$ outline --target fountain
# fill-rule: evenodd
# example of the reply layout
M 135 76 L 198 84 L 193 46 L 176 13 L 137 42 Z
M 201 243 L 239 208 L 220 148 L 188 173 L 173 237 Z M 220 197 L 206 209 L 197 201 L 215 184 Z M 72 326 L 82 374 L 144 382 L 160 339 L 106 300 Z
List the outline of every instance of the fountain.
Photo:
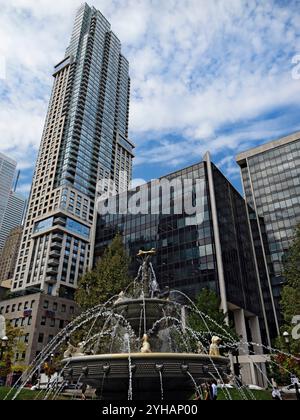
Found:
M 88 385 L 95 389 L 99 399 L 108 400 L 186 400 L 196 393 L 201 397 L 201 384 L 214 379 L 223 381 L 228 373 L 229 359 L 221 356 L 219 351 L 220 337 L 212 336 L 212 343 L 209 350 L 205 352 L 205 347 L 201 342 L 199 335 L 188 327 L 186 319 L 186 307 L 173 298 L 170 292 L 161 293 L 150 258 L 155 254 L 155 249 L 148 252 L 142 251 L 138 254 L 142 261 L 137 277 L 132 286 L 115 298 L 103 309 L 94 315 L 92 325 L 84 340 L 76 347 L 69 342 L 63 361 L 64 378 L 70 382 Z

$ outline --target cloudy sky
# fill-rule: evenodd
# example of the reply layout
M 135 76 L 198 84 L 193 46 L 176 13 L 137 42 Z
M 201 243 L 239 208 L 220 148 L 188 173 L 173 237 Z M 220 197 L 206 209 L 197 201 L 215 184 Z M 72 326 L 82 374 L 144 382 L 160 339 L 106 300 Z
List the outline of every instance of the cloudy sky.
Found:
M 300 130 L 300 65 L 300 12 L 300 0 L 90 0 L 89 4 L 99 8 L 112 24 L 112 28 L 122 42 L 124 53 L 130 61 L 132 84 L 131 119 L 131 139 L 137 144 L 134 174 L 136 178 L 151 179 L 200 160 L 205 151 L 210 150 L 214 160 L 239 189 L 239 171 L 233 158 L 238 152 L 290 133 Z M 27 193 L 30 187 L 31 177 L 40 141 L 52 84 L 52 70 L 54 65 L 62 59 L 70 37 L 75 12 L 82 0 L 0 0 L 0 150 L 16 159 L 22 172 L 20 191 Z

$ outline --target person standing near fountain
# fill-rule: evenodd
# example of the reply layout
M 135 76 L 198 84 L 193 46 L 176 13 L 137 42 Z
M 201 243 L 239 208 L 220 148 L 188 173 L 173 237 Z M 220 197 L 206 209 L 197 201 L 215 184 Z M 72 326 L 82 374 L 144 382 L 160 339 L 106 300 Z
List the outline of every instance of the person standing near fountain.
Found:
M 218 390 L 217 383 L 216 381 L 212 381 L 211 387 L 212 399 L 212 400 L 216 401 L 214 400 L 217 400 L 218 396 Z

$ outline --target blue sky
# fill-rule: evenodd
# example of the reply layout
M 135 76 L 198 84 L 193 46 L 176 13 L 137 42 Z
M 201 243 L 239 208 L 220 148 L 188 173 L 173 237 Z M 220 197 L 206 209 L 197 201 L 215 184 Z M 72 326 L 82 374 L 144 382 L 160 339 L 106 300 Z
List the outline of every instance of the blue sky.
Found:
M 130 137 L 137 144 L 134 172 L 136 178 L 151 179 L 199 161 L 207 150 L 211 151 L 214 161 L 235 185 L 240 189 L 239 172 L 234 157 L 239 152 L 296 131 L 300 130 L 300 78 L 292 77 L 298 72 L 295 67 L 300 50 L 300 1 L 252 0 L 96 0 L 88 2 L 99 9 L 111 22 L 113 30 L 123 43 L 123 50 L 130 63 L 132 83 L 132 93 L 130 123 Z M 53 66 L 62 59 L 70 37 L 75 11 L 82 1 L 72 0 L 57 1 L 49 0 L 0 0 L 0 150 L 16 159 L 22 172 L 20 191 L 28 194 L 51 91 Z

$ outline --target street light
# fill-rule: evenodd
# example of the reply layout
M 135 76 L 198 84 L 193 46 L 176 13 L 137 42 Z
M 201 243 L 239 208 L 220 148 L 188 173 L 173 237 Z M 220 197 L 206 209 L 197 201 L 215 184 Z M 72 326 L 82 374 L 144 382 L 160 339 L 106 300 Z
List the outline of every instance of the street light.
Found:
M 291 375 L 291 381 L 295 388 L 297 400 L 300 400 L 300 394 L 299 390 L 298 379 L 295 377 L 293 380 L 293 375 Z M 283 334 L 284 339 L 288 349 L 289 355 L 291 355 L 291 353 L 290 336 L 289 332 L 285 331 Z
M 9 337 L 5 336 L 1 338 L 1 343 L 0 356 L 0 360 L 2 360 L 4 352 L 4 351 L 7 347 L 8 343 L 8 338 Z
M 283 334 L 284 339 L 286 344 L 287 344 L 288 350 L 288 351 L 291 355 L 290 339 L 290 335 L 289 332 L 285 331 Z

